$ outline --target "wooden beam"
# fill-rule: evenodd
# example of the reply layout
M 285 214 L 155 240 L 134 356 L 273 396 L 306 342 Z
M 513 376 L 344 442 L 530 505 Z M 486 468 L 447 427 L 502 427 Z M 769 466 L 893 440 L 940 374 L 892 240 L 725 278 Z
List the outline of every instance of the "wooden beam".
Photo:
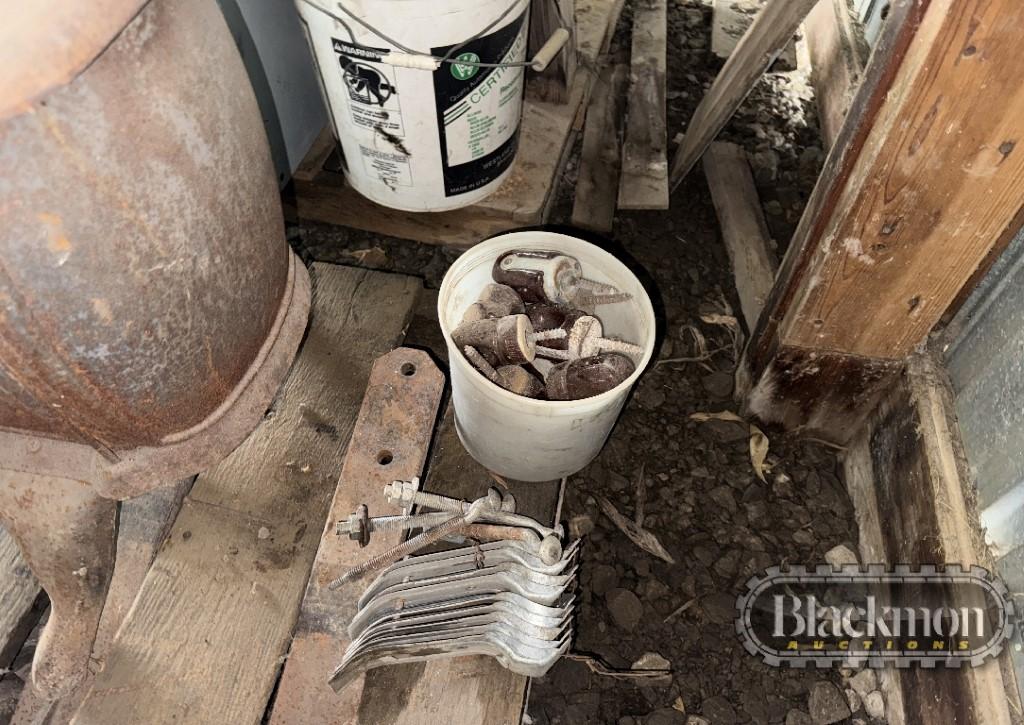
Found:
M 422 725 L 426 723 L 443 723 L 447 725 L 478 725 L 482 723 L 520 723 L 529 678 L 510 672 L 490 657 L 474 656 L 439 660 L 379 669 L 367 674 L 359 710 L 359 725 Z M 489 473 L 467 453 L 457 437 L 453 410 L 450 406 L 437 435 L 424 489 L 459 498 L 475 499 L 496 483 Z M 555 517 L 559 488 L 559 481 L 527 483 L 508 481 L 510 490 L 516 498 L 518 511 L 551 525 Z
M 572 220 L 574 226 L 606 233 L 611 232 L 614 220 L 619 182 L 622 126 L 628 68 L 623 62 L 605 66 L 597 82 L 596 94 L 588 110 L 583 137 L 579 174 L 575 190 Z
M 669 180 L 670 188 L 674 190 L 695 165 L 709 145 L 721 130 L 794 34 L 816 0 L 769 0 L 750 26 L 719 73 L 711 87 L 698 106 L 689 124 L 683 141 L 673 158 Z
M 621 174 L 619 184 L 618 207 L 622 209 L 668 209 L 669 200 L 667 154 L 666 98 L 666 37 L 667 31 L 666 0 L 638 0 L 634 5 L 627 118 L 622 153 Z
M 722 235 L 731 264 L 742 311 L 748 330 L 753 330 L 773 285 L 777 266 L 774 254 L 770 248 L 770 237 L 744 149 L 732 143 L 718 142 L 711 144 L 703 159 L 703 167 L 721 229 Z
M 378 669 L 367 674 L 358 711 L 359 725 L 421 725 L 425 724 L 476 725 L 483 723 L 519 724 L 521 719 L 527 688 L 527 678 L 504 669 L 493 658 L 476 656 L 431 661 Z M 471 457 L 459 441 L 454 418 L 454 410 L 449 404 L 434 440 L 423 489 L 465 499 L 473 499 L 485 494 L 488 487 L 496 485 L 493 476 Z M 554 522 L 559 498 L 560 481 L 526 483 L 509 480 L 508 485 L 517 502 L 517 510 L 542 522 Z M 445 359 L 446 347 L 437 332 L 436 303 L 420 305 L 409 331 L 409 339 L 428 347 L 437 358 Z
M 421 283 L 413 278 L 316 263 L 311 270 L 314 291 L 310 328 L 289 374 L 265 420 L 231 455 L 196 481 L 112 645 L 110 654 L 74 721 L 81 724 L 251 723 L 260 722 L 289 644 L 330 501 L 373 360 L 399 342 Z
M 327 584 L 343 572 L 399 543 L 401 531 L 375 533 L 365 548 L 336 532 L 336 522 L 345 520 L 363 503 L 371 516 L 402 513 L 383 497 L 384 486 L 394 480 L 412 480 L 422 475 L 446 379 L 424 351 L 400 347 L 375 361 L 334 495 L 303 601 L 300 617 L 278 688 L 269 725 L 340 725 L 355 722 L 363 690 L 362 676 L 337 694 L 327 682 L 350 642 L 346 628 L 357 610 L 358 600 L 369 580 L 352 583 L 336 591 L 328 591 Z M 389 453 L 389 462 L 382 466 L 379 457 L 382 450 Z
M 811 83 L 814 88 L 823 145 L 826 150 L 832 146 L 852 104 L 855 93 L 862 78 L 870 50 L 854 26 L 846 0 L 819 0 L 804 21 L 804 33 L 811 65 Z
M 568 103 L 577 65 L 575 38 L 575 0 L 532 0 L 530 14 L 528 48 L 527 54 L 530 59 L 536 54 L 555 31 L 567 23 L 570 37 L 563 49 L 541 74 L 529 71 L 530 80 L 527 84 L 527 93 L 530 97 L 540 101 L 561 104 Z
M 862 549 L 869 563 L 957 563 L 963 566 L 978 564 L 992 569 L 992 562 L 986 552 L 976 511 L 970 505 L 974 490 L 955 417 L 952 392 L 943 370 L 928 355 L 916 354 L 909 357 L 904 375 L 856 436 L 844 456 L 845 476 L 855 504 L 861 529 L 872 542 L 869 549 Z M 1011 725 L 1007 701 L 1012 688 L 1003 681 L 999 659 L 975 667 L 926 669 L 911 668 L 899 674 L 903 684 L 901 696 L 907 723 L 984 723 L 988 725 Z M 878 512 L 864 510 L 874 502 Z
M 806 397 L 822 387 L 817 380 L 838 377 L 815 360 L 827 360 L 846 369 L 846 380 L 895 366 L 922 341 L 979 268 L 1010 235 L 1006 233 L 1024 204 L 1024 154 L 1015 147 L 1024 134 L 1024 59 L 1015 30 L 1024 19 L 1024 6 L 1011 0 L 935 0 L 926 6 L 906 0 L 894 4 L 848 121 L 832 151 L 788 251 L 760 327 L 746 352 L 747 375 L 756 384 L 751 413 L 791 423 L 802 415 L 787 398 L 795 392 L 771 388 L 780 381 L 793 381 Z M 831 420 L 841 436 L 853 429 L 850 419 L 837 417 L 818 405 L 818 420 Z M 870 403 L 864 380 L 850 388 L 861 391 L 860 403 Z M 786 366 L 794 361 L 804 366 L 802 372 Z

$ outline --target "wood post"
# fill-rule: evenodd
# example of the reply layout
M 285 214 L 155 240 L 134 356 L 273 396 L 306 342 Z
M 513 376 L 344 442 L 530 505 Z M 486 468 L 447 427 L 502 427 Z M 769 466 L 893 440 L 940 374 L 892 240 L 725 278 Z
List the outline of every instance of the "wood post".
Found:
M 927 3 L 899 0 L 892 4 L 889 19 L 847 120 L 835 144 L 785 258 L 772 294 L 745 355 L 741 384 L 753 388 L 747 404 L 751 413 L 790 425 L 808 425 L 837 439 L 848 438 L 852 421 L 869 406 L 976 273 L 1009 238 L 1024 201 L 1024 151 L 1015 148 L 1024 135 L 1024 63 L 1017 30 L 1024 21 L 1024 5 L 1014 0 L 937 0 Z

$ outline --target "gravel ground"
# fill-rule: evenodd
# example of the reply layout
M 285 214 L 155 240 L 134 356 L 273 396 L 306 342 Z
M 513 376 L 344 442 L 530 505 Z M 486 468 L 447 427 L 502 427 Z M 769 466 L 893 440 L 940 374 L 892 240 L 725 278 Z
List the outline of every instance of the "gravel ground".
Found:
M 734 632 L 736 598 L 751 575 L 775 564 L 824 562 L 824 553 L 840 543 L 857 548 L 853 511 L 840 479 L 834 451 L 817 442 L 796 440 L 770 428 L 767 481 L 762 482 L 752 469 L 746 425 L 720 421 L 696 423 L 690 413 L 735 409 L 732 394 L 735 353 L 730 328 L 701 321 L 707 313 L 731 315 L 740 308 L 703 174 L 692 172 L 673 197 L 669 212 L 620 213 L 611 239 L 600 241 L 634 268 L 650 289 L 660 321 L 658 364 L 646 372 L 599 459 L 570 481 L 562 518 L 584 542 L 576 650 L 595 654 L 614 667 L 626 668 L 648 652 L 670 663 L 672 680 L 652 686 L 596 675 L 578 661 L 563 660 L 544 678 L 534 680 L 525 722 L 540 724 L 615 723 L 619 725 L 727 725 L 733 723 L 880 723 L 877 682 L 865 675 L 769 668 L 744 651 Z M 802 71 L 766 76 L 720 137 L 746 147 L 778 254 L 783 254 L 823 160 L 811 94 Z M 459 252 L 344 229 L 310 225 L 290 228 L 290 239 L 304 257 L 417 275 L 434 288 Z M 668 98 L 670 136 L 681 130 L 722 64 L 709 57 L 711 0 L 670 1 L 669 69 Z M 601 512 L 600 497 L 655 535 L 675 560 L 671 565 L 638 548 Z M 552 222 L 568 223 L 578 166 L 578 151 L 567 167 Z M 693 329 L 715 353 L 701 362 L 667 362 L 695 355 Z M 631 15 L 628 3 L 614 41 L 619 50 L 628 50 Z

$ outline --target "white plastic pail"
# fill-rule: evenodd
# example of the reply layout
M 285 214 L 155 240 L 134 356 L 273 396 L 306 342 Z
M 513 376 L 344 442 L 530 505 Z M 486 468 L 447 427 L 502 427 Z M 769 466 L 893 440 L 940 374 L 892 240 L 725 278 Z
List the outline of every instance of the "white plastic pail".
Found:
M 459 438 L 476 461 L 500 475 L 524 481 L 542 481 L 562 478 L 583 469 L 601 450 L 631 389 L 652 357 L 655 340 L 655 318 L 650 299 L 636 276 L 614 256 L 580 239 L 552 232 L 524 231 L 502 235 L 476 245 L 459 257 L 444 277 L 438 299 L 438 317 L 448 349 L 453 401 Z M 597 308 L 605 333 L 642 346 L 644 351 L 633 374 L 614 389 L 593 397 L 574 401 L 544 401 L 518 396 L 496 385 L 476 371 L 453 342 L 451 332 L 491 278 L 492 264 L 501 253 L 515 249 L 555 250 L 578 259 L 587 278 L 610 284 L 632 295 L 632 300 Z
M 485 33 L 458 48 L 451 58 L 481 63 L 523 62 L 526 56 L 529 0 L 295 0 L 314 56 L 332 123 L 343 150 L 346 180 L 361 194 L 379 204 L 407 211 L 441 211 L 473 204 L 494 191 L 509 173 L 516 153 L 522 109 L 524 67 L 489 68 L 443 62 L 435 70 L 421 52 L 441 59 L 455 46 L 487 29 Z

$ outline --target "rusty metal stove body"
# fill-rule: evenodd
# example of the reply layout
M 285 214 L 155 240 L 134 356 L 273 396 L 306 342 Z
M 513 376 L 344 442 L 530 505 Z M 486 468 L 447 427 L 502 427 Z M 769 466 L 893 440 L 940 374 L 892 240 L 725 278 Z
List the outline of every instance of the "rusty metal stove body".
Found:
M 33 666 L 35 688 L 54 697 L 72 688 L 87 664 L 113 565 L 116 501 L 208 468 L 233 450 L 261 420 L 290 365 L 305 329 L 310 299 L 309 275 L 285 243 L 280 201 L 264 129 L 246 72 L 215 0 L 98 0 L 86 4 L 42 0 L 12 5 L 0 30 L 0 519 L 18 541 L 32 569 L 51 598 L 51 616 Z

